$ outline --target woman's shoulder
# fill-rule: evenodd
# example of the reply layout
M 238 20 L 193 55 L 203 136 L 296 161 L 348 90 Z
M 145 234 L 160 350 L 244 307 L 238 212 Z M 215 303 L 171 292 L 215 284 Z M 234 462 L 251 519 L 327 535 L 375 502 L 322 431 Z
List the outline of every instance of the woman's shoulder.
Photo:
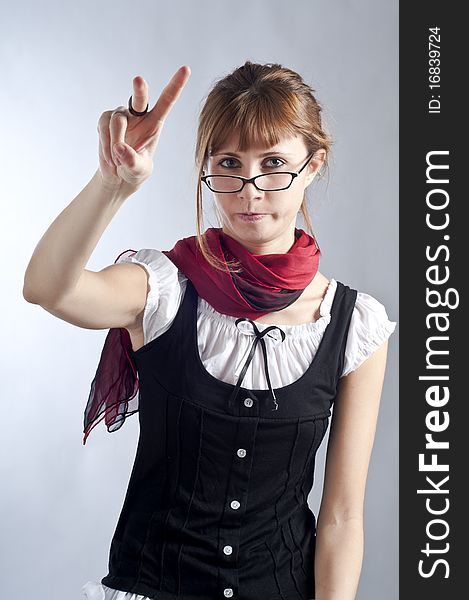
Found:
M 149 270 L 157 271 L 160 278 L 165 279 L 173 279 L 177 281 L 183 282 L 187 280 L 185 276 L 162 250 L 151 248 L 144 248 L 137 250 L 130 249 L 119 254 L 114 263 L 123 262 L 129 262 L 140 263 Z
M 363 325 L 377 323 L 383 323 L 391 322 L 395 324 L 397 323 L 390 320 L 385 305 L 378 297 L 360 289 L 352 288 L 356 290 L 357 293 L 354 307 L 353 316 L 354 320 L 362 324 Z
M 396 328 L 397 322 L 390 319 L 384 303 L 373 294 L 349 286 L 357 292 L 348 332 L 346 347 L 346 356 L 345 367 L 342 375 L 346 375 L 350 372 L 354 370 L 380 346 L 389 338 Z
M 355 321 L 362 321 L 368 319 L 386 320 L 388 317 L 385 306 L 377 297 L 367 292 L 360 289 L 359 287 L 345 281 L 340 280 L 333 277 L 328 278 L 329 283 L 325 299 L 328 299 L 327 305 L 329 306 L 333 300 L 336 291 L 339 286 L 344 286 L 357 293 L 354 307 L 353 316 Z
M 137 250 L 130 249 L 121 253 L 114 263 L 127 262 L 139 264 L 147 271 L 149 278 L 149 289 L 142 317 L 142 325 L 145 343 L 168 329 L 176 315 L 185 293 L 187 279 L 184 275 L 163 251 L 152 248 L 144 248 Z

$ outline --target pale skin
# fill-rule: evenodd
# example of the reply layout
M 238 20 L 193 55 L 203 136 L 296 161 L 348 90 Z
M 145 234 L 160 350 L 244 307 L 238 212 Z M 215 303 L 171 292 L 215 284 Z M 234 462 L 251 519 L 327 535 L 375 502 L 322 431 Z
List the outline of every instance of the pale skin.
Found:
M 182 66 L 173 76 L 150 111 L 143 117 L 133 117 L 123 105 L 103 113 L 98 122 L 99 145 L 99 168 L 89 183 L 51 225 L 38 244 L 26 271 L 23 295 L 30 302 L 40 305 L 53 315 L 77 326 L 90 329 L 127 328 L 135 351 L 143 345 L 142 317 L 148 290 L 147 272 L 139 265 L 126 263 L 110 265 L 98 272 L 84 269 L 103 232 L 119 208 L 153 173 L 153 158 L 165 120 L 178 98 L 190 75 L 189 66 Z M 363 553 L 363 515 L 365 487 L 374 438 L 385 371 L 388 343 L 384 342 L 354 371 L 340 379 L 331 422 L 322 499 L 318 516 L 315 566 L 316 600 L 355 600 L 361 570 Z M 325 155 L 321 149 L 286 191 L 261 192 L 250 182 L 239 193 L 213 194 L 223 230 L 255 254 L 287 252 L 294 242 L 294 227 L 305 189 L 311 184 L 324 161 Z M 238 152 L 234 135 L 220 151 L 226 154 L 208 157 L 207 172 L 230 173 L 249 177 L 272 170 L 297 171 L 309 155 L 304 142 L 300 137 L 282 138 L 275 148 L 250 147 L 247 152 Z M 287 308 L 261 317 L 256 322 L 282 325 L 307 323 L 319 319 L 319 308 L 330 281 L 319 271 L 299 298 Z M 143 77 L 138 76 L 133 79 L 132 105 L 136 111 L 143 111 L 149 100 L 149 86 Z M 263 212 L 267 215 L 258 222 L 243 222 L 236 213 Z M 115 152 L 117 143 L 124 144 L 125 152 L 120 159 Z

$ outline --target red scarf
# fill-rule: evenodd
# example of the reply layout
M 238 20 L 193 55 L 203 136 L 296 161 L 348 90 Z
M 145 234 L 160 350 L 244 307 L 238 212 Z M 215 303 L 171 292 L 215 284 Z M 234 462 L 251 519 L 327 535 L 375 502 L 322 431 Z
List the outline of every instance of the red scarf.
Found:
M 213 268 L 205 259 L 198 246 L 197 236 L 180 239 L 171 250 L 163 252 L 193 284 L 198 294 L 220 313 L 254 320 L 270 312 L 278 311 L 291 305 L 301 294 L 317 273 L 321 253 L 316 240 L 302 229 L 295 228 L 295 242 L 287 253 L 257 255 L 251 253 L 241 244 L 218 228 L 208 228 L 205 233 L 211 251 L 222 261 L 238 260 L 243 270 L 237 273 L 224 272 Z M 132 348 L 129 332 L 124 328 L 115 328 L 109 330 L 90 392 L 84 416 L 84 445 L 91 430 L 104 418 L 109 433 L 119 429 L 126 417 L 138 410 L 138 401 L 136 394 L 139 388 L 138 376 L 130 354 Z
M 162 251 L 193 284 L 198 294 L 220 313 L 240 317 L 255 319 L 270 312 L 282 310 L 294 302 L 313 279 L 318 269 L 320 251 L 315 239 L 301 229 L 295 229 L 295 242 L 287 253 L 267 254 L 251 254 L 242 244 L 223 232 L 221 228 L 209 228 L 206 232 L 206 238 L 211 251 L 225 263 L 234 259 L 240 262 L 243 269 L 240 273 L 228 273 L 212 268 L 199 250 L 196 236 L 180 239 L 171 251 Z

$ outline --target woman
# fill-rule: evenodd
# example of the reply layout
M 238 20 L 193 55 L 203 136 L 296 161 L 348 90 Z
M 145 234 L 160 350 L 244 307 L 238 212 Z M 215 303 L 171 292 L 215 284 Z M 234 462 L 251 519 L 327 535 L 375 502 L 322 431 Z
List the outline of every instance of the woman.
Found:
M 320 108 L 311 89 L 298 74 L 277 64 L 260 65 L 248 62 L 215 84 L 200 114 L 196 152 L 199 180 L 197 195 L 197 235 L 179 240 L 171 250 L 143 249 L 121 253 L 114 264 L 97 273 L 84 269 L 101 235 L 123 202 L 139 188 L 152 172 L 154 152 L 165 120 L 191 73 L 187 66 L 178 69 L 153 108 L 148 112 L 149 87 L 143 78 L 135 77 L 129 107 L 103 112 L 99 121 L 99 168 L 89 183 L 48 229 L 35 251 L 26 274 L 25 297 L 63 320 L 91 329 L 110 328 L 85 410 L 85 439 L 103 417 L 110 432 L 119 428 L 127 416 L 139 410 L 140 433 L 137 453 L 126 496 L 110 548 L 109 572 L 100 583 L 89 581 L 83 588 L 87 598 L 106 600 L 252 598 L 346 600 L 355 598 L 363 556 L 363 507 L 365 487 L 385 369 L 388 338 L 396 327 L 378 300 L 318 272 L 320 253 L 305 203 L 305 190 L 326 167 L 332 141 L 321 125 Z M 306 501 L 314 479 L 315 454 L 326 432 L 332 413 L 323 494 L 317 522 Z M 221 226 L 202 232 L 202 184 L 212 191 Z M 295 226 L 300 211 L 310 233 Z

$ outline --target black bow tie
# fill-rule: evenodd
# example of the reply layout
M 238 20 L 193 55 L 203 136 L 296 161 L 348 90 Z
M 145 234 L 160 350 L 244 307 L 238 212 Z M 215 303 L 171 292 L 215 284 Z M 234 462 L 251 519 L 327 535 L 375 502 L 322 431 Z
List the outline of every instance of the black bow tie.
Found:
M 258 343 L 260 342 L 263 352 L 265 371 L 269 389 L 276 407 L 271 410 L 277 410 L 278 406 L 273 388 L 272 389 L 268 367 L 268 362 L 266 346 L 264 338 L 270 331 L 277 329 L 281 333 L 282 342 L 285 338 L 285 332 L 277 326 L 271 325 L 260 332 L 255 323 L 255 322 L 248 318 L 240 318 L 235 321 L 235 326 L 244 321 L 248 322 L 252 326 L 255 336 L 249 353 L 229 400 L 229 405 L 231 406 L 237 394 L 249 366 L 251 362 Z

